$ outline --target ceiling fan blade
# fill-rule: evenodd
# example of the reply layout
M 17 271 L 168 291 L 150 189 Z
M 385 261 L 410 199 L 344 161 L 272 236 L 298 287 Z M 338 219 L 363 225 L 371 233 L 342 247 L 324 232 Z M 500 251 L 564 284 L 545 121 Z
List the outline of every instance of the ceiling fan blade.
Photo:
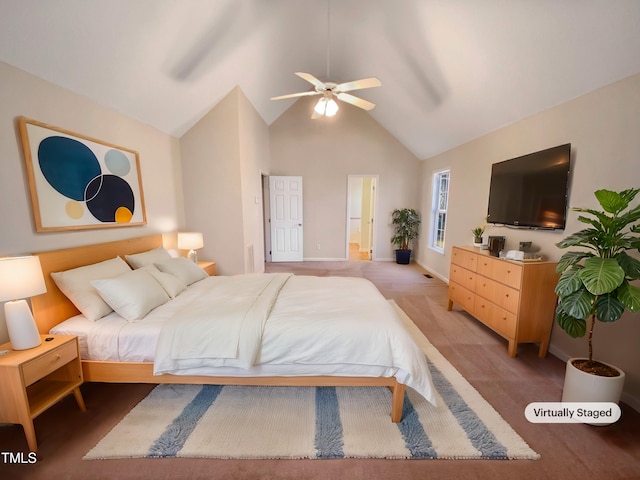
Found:
M 373 109 L 376 105 L 373 103 L 346 93 L 339 93 L 335 96 L 340 100 L 358 107 L 368 111 Z
M 381 86 L 382 84 L 380 80 L 374 77 L 373 77 L 363 79 L 344 83 L 340 84 L 335 87 L 334 91 L 340 92 L 344 92 L 361 89 L 377 87 Z
M 310 83 L 316 87 L 324 90 L 326 89 L 326 85 L 311 74 L 302 72 L 295 72 L 296 75 Z
M 273 97 L 271 97 L 271 100 L 277 100 L 290 98 L 306 96 L 316 95 L 320 94 L 320 92 L 314 91 L 306 91 L 308 92 L 303 92 Z

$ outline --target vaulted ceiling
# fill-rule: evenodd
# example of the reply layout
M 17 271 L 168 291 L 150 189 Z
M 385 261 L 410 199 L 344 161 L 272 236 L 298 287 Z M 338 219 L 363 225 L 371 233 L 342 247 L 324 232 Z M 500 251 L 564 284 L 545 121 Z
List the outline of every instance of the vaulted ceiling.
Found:
M 382 80 L 382 87 L 352 93 L 377 104 L 369 114 L 422 160 L 523 118 L 623 78 L 640 72 L 640 0 L 141 0 L 0 0 L 0 60 L 121 112 L 172 135 L 181 136 L 238 84 L 267 124 L 274 122 L 296 99 L 271 101 L 271 97 L 313 88 L 293 73 L 304 72 L 338 83 L 373 76 Z M 340 108 L 356 108 L 342 103 Z

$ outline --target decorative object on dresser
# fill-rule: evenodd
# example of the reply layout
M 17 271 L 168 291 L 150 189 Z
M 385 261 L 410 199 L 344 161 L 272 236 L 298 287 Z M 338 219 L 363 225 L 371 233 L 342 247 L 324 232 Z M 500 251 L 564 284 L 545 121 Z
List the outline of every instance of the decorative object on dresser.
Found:
M 481 246 L 483 242 L 483 240 L 482 236 L 485 230 L 485 226 L 484 225 L 482 226 L 476 227 L 471 230 L 471 232 L 474 238 L 474 246 Z
M 509 356 L 515 357 L 518 343 L 540 343 L 539 358 L 545 358 L 548 348 L 556 301 L 554 290 L 558 277 L 555 271 L 556 264 L 551 262 L 518 262 L 492 257 L 485 251 L 472 247 L 453 247 L 451 258 L 448 310 L 452 310 L 454 302 L 458 304 L 465 310 L 504 338 L 509 342 L 508 350 Z
M 21 257 L 10 257 L 0 258 L 0 301 L 6 301 L 4 307 L 7 329 L 13 350 L 29 349 L 40 345 L 41 341 L 32 313 L 25 298 L 45 293 L 46 289 L 39 259 L 35 256 L 25 256 Z
M 413 209 L 406 208 L 402 209 L 397 209 L 392 212 L 392 223 L 394 227 L 394 235 L 390 241 L 399 248 L 396 251 L 396 263 L 401 264 L 409 264 L 411 255 L 410 242 L 419 236 L 420 219 L 419 214 Z
M 24 153 L 36 228 L 37 232 L 102 228 L 110 227 L 137 226 L 146 224 L 146 217 L 138 152 L 22 117 L 18 121 Z
M 640 311 L 640 289 L 631 283 L 640 279 L 640 261 L 628 255 L 627 251 L 640 249 L 640 205 L 629 208 L 640 189 L 628 189 L 620 192 L 601 190 L 595 191 L 595 196 L 603 210 L 576 208 L 570 209 L 593 217 L 579 216 L 578 221 L 588 224 L 589 228 L 578 231 L 556 244 L 560 248 L 581 247 L 581 251 L 570 251 L 563 254 L 557 266 L 557 272 L 561 274 L 555 290 L 560 299 L 556 312 L 556 322 L 573 338 L 587 335 L 587 319 L 590 319 L 588 331 L 588 359 L 571 358 L 567 364 L 562 400 L 569 402 L 618 402 L 622 392 L 625 376 L 624 372 L 618 368 L 593 359 L 592 338 L 596 321 L 607 322 L 617 321 L 627 309 L 632 312 Z
M 488 245 L 489 254 L 495 257 L 500 257 L 500 252 L 504 249 L 505 243 L 505 236 L 489 236 Z
M 203 241 L 203 234 L 199 232 L 178 232 L 178 249 L 189 250 L 187 257 L 196 264 L 198 262 L 197 257 L 197 253 L 195 250 L 202 248 L 204 246 Z
M 2 383 L 0 390 L 0 423 L 22 424 L 30 451 L 37 451 L 37 445 L 33 419 L 63 398 L 72 393 L 80 409 L 85 412 L 86 408 L 79 387 L 83 382 L 83 378 L 77 337 L 69 335 L 44 335 L 40 345 L 32 349 L 24 351 L 11 350 L 0 357 L 0 376 Z M 11 349 L 10 344 L 0 345 L 0 349 Z

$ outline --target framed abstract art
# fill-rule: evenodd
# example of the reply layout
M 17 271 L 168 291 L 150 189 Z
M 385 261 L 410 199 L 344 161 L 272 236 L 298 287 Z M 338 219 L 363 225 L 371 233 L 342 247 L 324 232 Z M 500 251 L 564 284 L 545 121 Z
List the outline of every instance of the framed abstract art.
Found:
M 38 232 L 146 225 L 146 217 L 138 152 L 22 117 L 18 121 L 23 148 L 36 228 Z

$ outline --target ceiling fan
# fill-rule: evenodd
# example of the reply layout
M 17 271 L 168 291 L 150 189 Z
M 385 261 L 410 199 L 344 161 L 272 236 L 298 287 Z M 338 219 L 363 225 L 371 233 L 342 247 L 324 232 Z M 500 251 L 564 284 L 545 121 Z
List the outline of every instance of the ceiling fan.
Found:
M 335 100 L 337 99 L 353 105 L 368 111 L 374 108 L 376 104 L 347 93 L 350 91 L 381 86 L 381 81 L 374 77 L 337 84 L 333 82 L 322 82 L 309 73 L 297 72 L 295 74 L 313 85 L 316 89 L 309 91 L 273 97 L 270 100 L 277 100 L 303 96 L 322 95 L 315 107 L 312 118 L 317 118 L 324 115 L 329 116 L 335 115 L 339 107 Z
M 336 99 L 353 105 L 368 111 L 374 108 L 376 104 L 347 93 L 351 91 L 369 88 L 378 87 L 382 85 L 381 81 L 374 77 L 367 78 L 338 84 L 333 82 L 325 82 L 321 81 L 311 74 L 302 72 L 296 72 L 295 74 L 313 85 L 316 89 L 309 91 L 290 94 L 280 96 L 272 97 L 271 100 L 277 100 L 305 96 L 318 95 L 322 95 L 314 108 L 314 112 L 311 118 L 314 119 L 323 116 L 331 117 L 335 115 L 339 108 Z M 327 1 L 327 78 L 330 78 L 330 0 Z

